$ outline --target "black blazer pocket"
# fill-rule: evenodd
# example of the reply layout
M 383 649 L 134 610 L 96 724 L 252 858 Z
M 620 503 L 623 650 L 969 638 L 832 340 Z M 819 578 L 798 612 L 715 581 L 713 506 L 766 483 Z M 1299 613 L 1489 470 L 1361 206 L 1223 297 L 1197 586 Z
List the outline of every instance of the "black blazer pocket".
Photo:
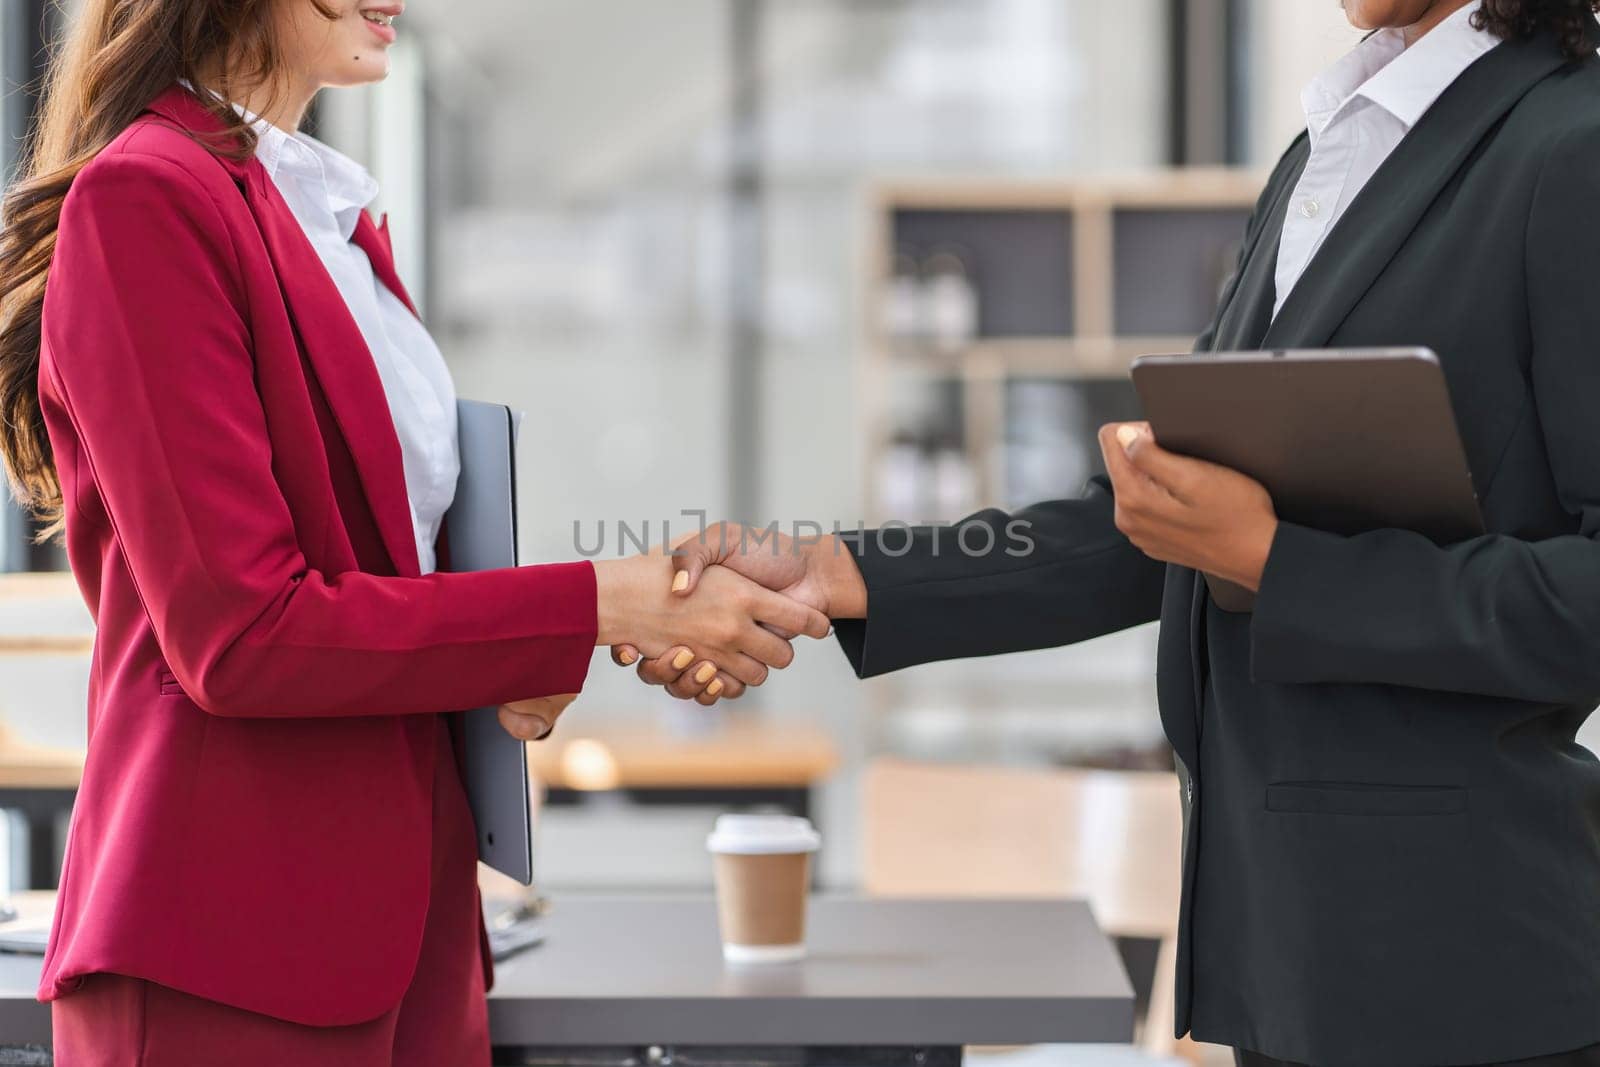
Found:
M 174 674 L 169 670 L 162 668 L 158 670 L 159 687 L 162 695 L 186 695 L 184 690 Z
M 1466 790 L 1456 787 L 1447 787 L 1324 782 L 1289 782 L 1269 784 L 1266 791 L 1266 809 L 1272 812 L 1310 814 L 1380 816 L 1420 816 L 1458 813 L 1466 809 Z

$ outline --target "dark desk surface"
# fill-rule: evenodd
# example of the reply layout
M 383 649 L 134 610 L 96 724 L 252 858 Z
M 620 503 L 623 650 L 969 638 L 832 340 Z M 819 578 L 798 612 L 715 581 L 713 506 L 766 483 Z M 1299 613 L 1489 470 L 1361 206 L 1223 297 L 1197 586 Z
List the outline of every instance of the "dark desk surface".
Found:
M 499 964 L 490 1002 L 491 1031 L 495 1045 L 610 1047 L 653 1044 L 794 1046 L 1015 1044 L 1130 1041 L 1133 1033 L 1133 996 L 1119 958 L 1083 903 L 1058 901 L 915 901 L 819 896 L 811 902 L 808 959 L 798 964 L 736 967 L 721 961 L 713 902 L 707 897 L 569 897 L 556 899 L 547 921 L 547 943 Z M 37 957 L 0 956 L 0 1043 L 48 1043 L 49 1011 L 32 1000 L 41 962 Z

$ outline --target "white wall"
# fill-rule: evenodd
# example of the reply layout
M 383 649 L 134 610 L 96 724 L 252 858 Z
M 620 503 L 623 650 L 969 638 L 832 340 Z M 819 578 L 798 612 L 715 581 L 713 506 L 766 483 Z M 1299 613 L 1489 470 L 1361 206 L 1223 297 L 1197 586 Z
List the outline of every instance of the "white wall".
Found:
M 1249 15 L 1252 23 L 1253 45 L 1252 83 L 1250 101 L 1250 141 L 1254 163 L 1271 165 L 1305 125 L 1299 96 L 1306 83 L 1360 40 L 1360 34 L 1351 27 L 1335 0 L 1250 0 Z

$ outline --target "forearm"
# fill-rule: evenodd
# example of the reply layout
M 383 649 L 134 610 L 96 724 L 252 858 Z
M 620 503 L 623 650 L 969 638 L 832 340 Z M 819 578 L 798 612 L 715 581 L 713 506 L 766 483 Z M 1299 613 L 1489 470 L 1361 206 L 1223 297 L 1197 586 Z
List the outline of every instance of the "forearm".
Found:
M 313 570 L 296 576 L 263 609 L 247 608 L 248 594 L 240 588 L 227 601 L 196 597 L 157 604 L 154 617 L 163 650 L 184 692 L 205 710 L 223 717 L 299 718 L 424 713 L 495 704 L 509 700 L 582 690 L 595 641 L 592 567 L 583 563 L 404 578 L 348 573 L 331 578 Z M 173 610 L 178 604 L 209 604 L 208 610 Z
M 1345 538 L 1283 523 L 1270 555 L 1252 620 L 1252 672 L 1257 682 L 1301 683 L 1328 682 L 1389 684 L 1554 703 L 1594 703 L 1600 692 L 1600 544 L 1576 534 L 1534 543 L 1494 535 L 1443 548 L 1412 532 L 1386 530 Z
M 863 678 L 926 662 L 1066 645 L 1150 621 L 1159 615 L 1165 567 L 1134 548 L 1114 526 L 1111 493 L 1098 481 L 1084 498 L 1039 504 L 1012 514 L 989 509 L 950 527 L 888 529 L 845 538 L 862 585 L 864 621 L 840 621 L 835 628 L 843 649 Z

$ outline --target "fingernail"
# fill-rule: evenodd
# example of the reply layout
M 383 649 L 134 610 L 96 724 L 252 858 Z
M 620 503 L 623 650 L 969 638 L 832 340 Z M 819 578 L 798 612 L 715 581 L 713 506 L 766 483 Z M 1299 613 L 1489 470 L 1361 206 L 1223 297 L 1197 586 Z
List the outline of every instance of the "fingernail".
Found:
M 724 688 L 723 682 L 719 679 L 715 680 L 707 687 L 706 692 L 708 695 L 715 696 L 719 694 Z
M 538 720 L 542 725 L 543 728 L 535 735 L 534 740 L 542 740 L 549 736 L 553 729 L 552 725 L 542 720 Z
M 672 664 L 675 669 L 681 670 L 687 667 L 693 660 L 693 654 L 690 650 L 684 649 L 679 652 L 673 659 Z
M 623 665 L 631 665 L 636 661 L 637 657 L 631 650 L 623 650 L 620 655 Z
M 675 575 L 671 587 L 672 591 L 677 592 L 683 591 L 688 586 L 689 576 L 686 571 L 678 571 Z
M 695 679 L 697 683 L 704 684 L 714 676 L 716 672 L 715 666 L 711 664 L 705 664 L 701 668 L 695 675 Z
M 1116 432 L 1116 437 L 1125 450 L 1131 447 L 1134 442 L 1139 438 L 1140 432 L 1137 428 L 1130 425 L 1123 425 L 1118 428 Z

